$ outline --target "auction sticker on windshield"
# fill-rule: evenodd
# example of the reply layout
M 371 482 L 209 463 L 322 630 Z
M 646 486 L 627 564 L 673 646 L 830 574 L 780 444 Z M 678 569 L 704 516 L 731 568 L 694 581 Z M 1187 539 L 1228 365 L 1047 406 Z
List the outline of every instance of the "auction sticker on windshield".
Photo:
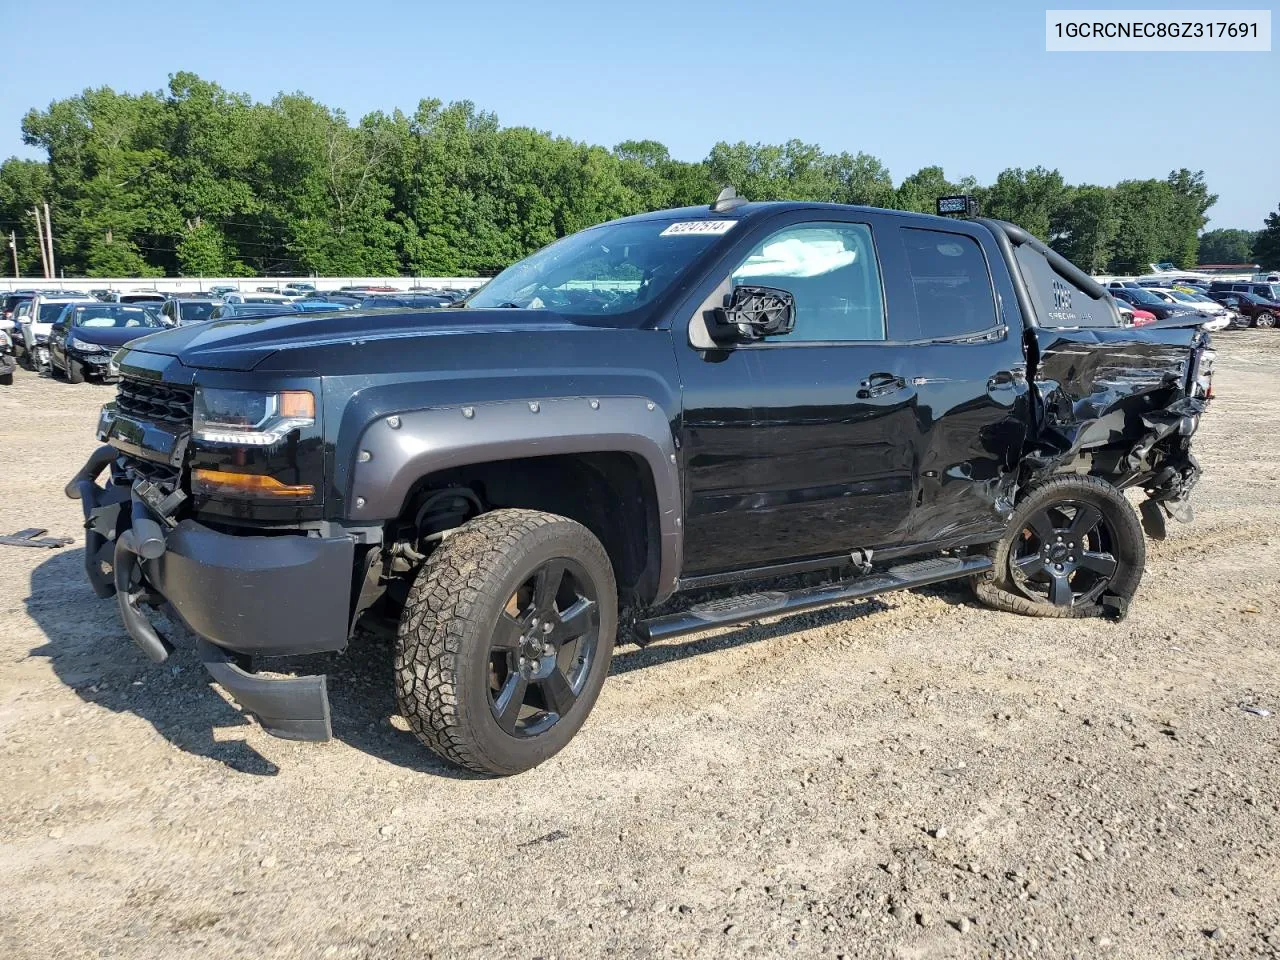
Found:
M 702 220 L 698 221 L 673 223 L 661 232 L 660 236 L 697 235 L 717 235 L 727 233 L 737 222 L 733 220 Z

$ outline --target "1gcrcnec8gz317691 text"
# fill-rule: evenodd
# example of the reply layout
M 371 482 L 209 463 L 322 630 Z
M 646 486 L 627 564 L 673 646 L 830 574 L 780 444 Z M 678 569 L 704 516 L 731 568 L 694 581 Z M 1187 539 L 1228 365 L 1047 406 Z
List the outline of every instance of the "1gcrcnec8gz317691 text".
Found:
M 1046 10 L 1046 52 L 1266 52 L 1271 51 L 1271 12 L 1267 10 Z

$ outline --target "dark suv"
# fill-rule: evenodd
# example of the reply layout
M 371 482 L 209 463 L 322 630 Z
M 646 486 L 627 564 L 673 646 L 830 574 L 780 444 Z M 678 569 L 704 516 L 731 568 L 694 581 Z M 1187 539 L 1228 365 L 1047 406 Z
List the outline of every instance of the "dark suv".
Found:
M 1210 284 L 1209 293 L 1249 293 L 1268 301 L 1275 302 L 1280 301 L 1280 282 L 1252 281 L 1215 281 Z
M 1209 296 L 1216 301 L 1237 311 L 1249 321 L 1249 325 L 1260 328 L 1274 328 L 1280 320 L 1280 303 L 1270 300 L 1249 292 L 1223 291 L 1210 291 Z
M 459 308 L 359 311 L 191 325 L 137 340 L 117 356 L 122 383 L 98 421 L 99 447 L 67 487 L 86 512 L 86 575 L 101 596 L 114 595 L 130 636 L 157 662 L 171 653 L 148 611 L 165 601 L 197 637 L 198 654 L 216 680 L 273 734 L 304 740 L 331 736 L 325 676 L 282 678 L 256 672 L 265 659 L 345 649 L 358 619 L 375 618 L 398 630 L 393 682 L 401 710 L 422 742 L 458 764 L 495 775 L 526 770 L 562 748 L 584 722 L 607 676 L 615 638 L 643 643 L 942 581 L 965 580 L 995 609 L 1047 617 L 1122 616 L 1144 573 L 1144 529 L 1122 491 L 1143 491 L 1142 523 L 1161 537 L 1166 515 L 1189 519 L 1188 496 L 1200 473 L 1190 443 L 1208 401 L 1213 355 L 1198 315 L 1125 328 L 1106 289 L 1018 227 L 990 219 L 958 220 L 872 208 L 806 203 L 745 203 L 727 190 L 714 205 L 633 216 L 572 234 L 501 273 Z

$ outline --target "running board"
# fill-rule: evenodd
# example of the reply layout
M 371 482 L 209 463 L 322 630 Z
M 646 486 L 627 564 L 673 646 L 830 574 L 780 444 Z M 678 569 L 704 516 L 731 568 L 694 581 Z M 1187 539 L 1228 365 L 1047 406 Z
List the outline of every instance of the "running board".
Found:
M 975 575 L 991 569 L 992 563 L 988 557 L 940 557 L 905 563 L 887 570 L 819 586 L 790 591 L 773 591 L 729 597 L 697 604 L 684 611 L 637 622 L 634 634 L 637 643 L 642 647 L 654 642 L 718 627 L 734 625 L 766 617 L 795 613 L 838 603 Z

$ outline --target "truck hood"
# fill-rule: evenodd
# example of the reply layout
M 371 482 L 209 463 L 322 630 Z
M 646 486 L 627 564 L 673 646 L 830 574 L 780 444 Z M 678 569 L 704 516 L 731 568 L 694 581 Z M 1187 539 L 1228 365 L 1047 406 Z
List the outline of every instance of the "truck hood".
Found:
M 313 347 L 403 338 L 406 349 L 412 349 L 412 341 L 430 337 L 468 334 L 580 328 L 565 316 L 544 310 L 443 308 L 439 309 L 405 308 L 404 312 L 380 310 L 375 312 L 345 311 L 221 320 L 174 328 L 133 341 L 130 348 L 178 358 L 187 367 L 249 372 L 273 354 Z

